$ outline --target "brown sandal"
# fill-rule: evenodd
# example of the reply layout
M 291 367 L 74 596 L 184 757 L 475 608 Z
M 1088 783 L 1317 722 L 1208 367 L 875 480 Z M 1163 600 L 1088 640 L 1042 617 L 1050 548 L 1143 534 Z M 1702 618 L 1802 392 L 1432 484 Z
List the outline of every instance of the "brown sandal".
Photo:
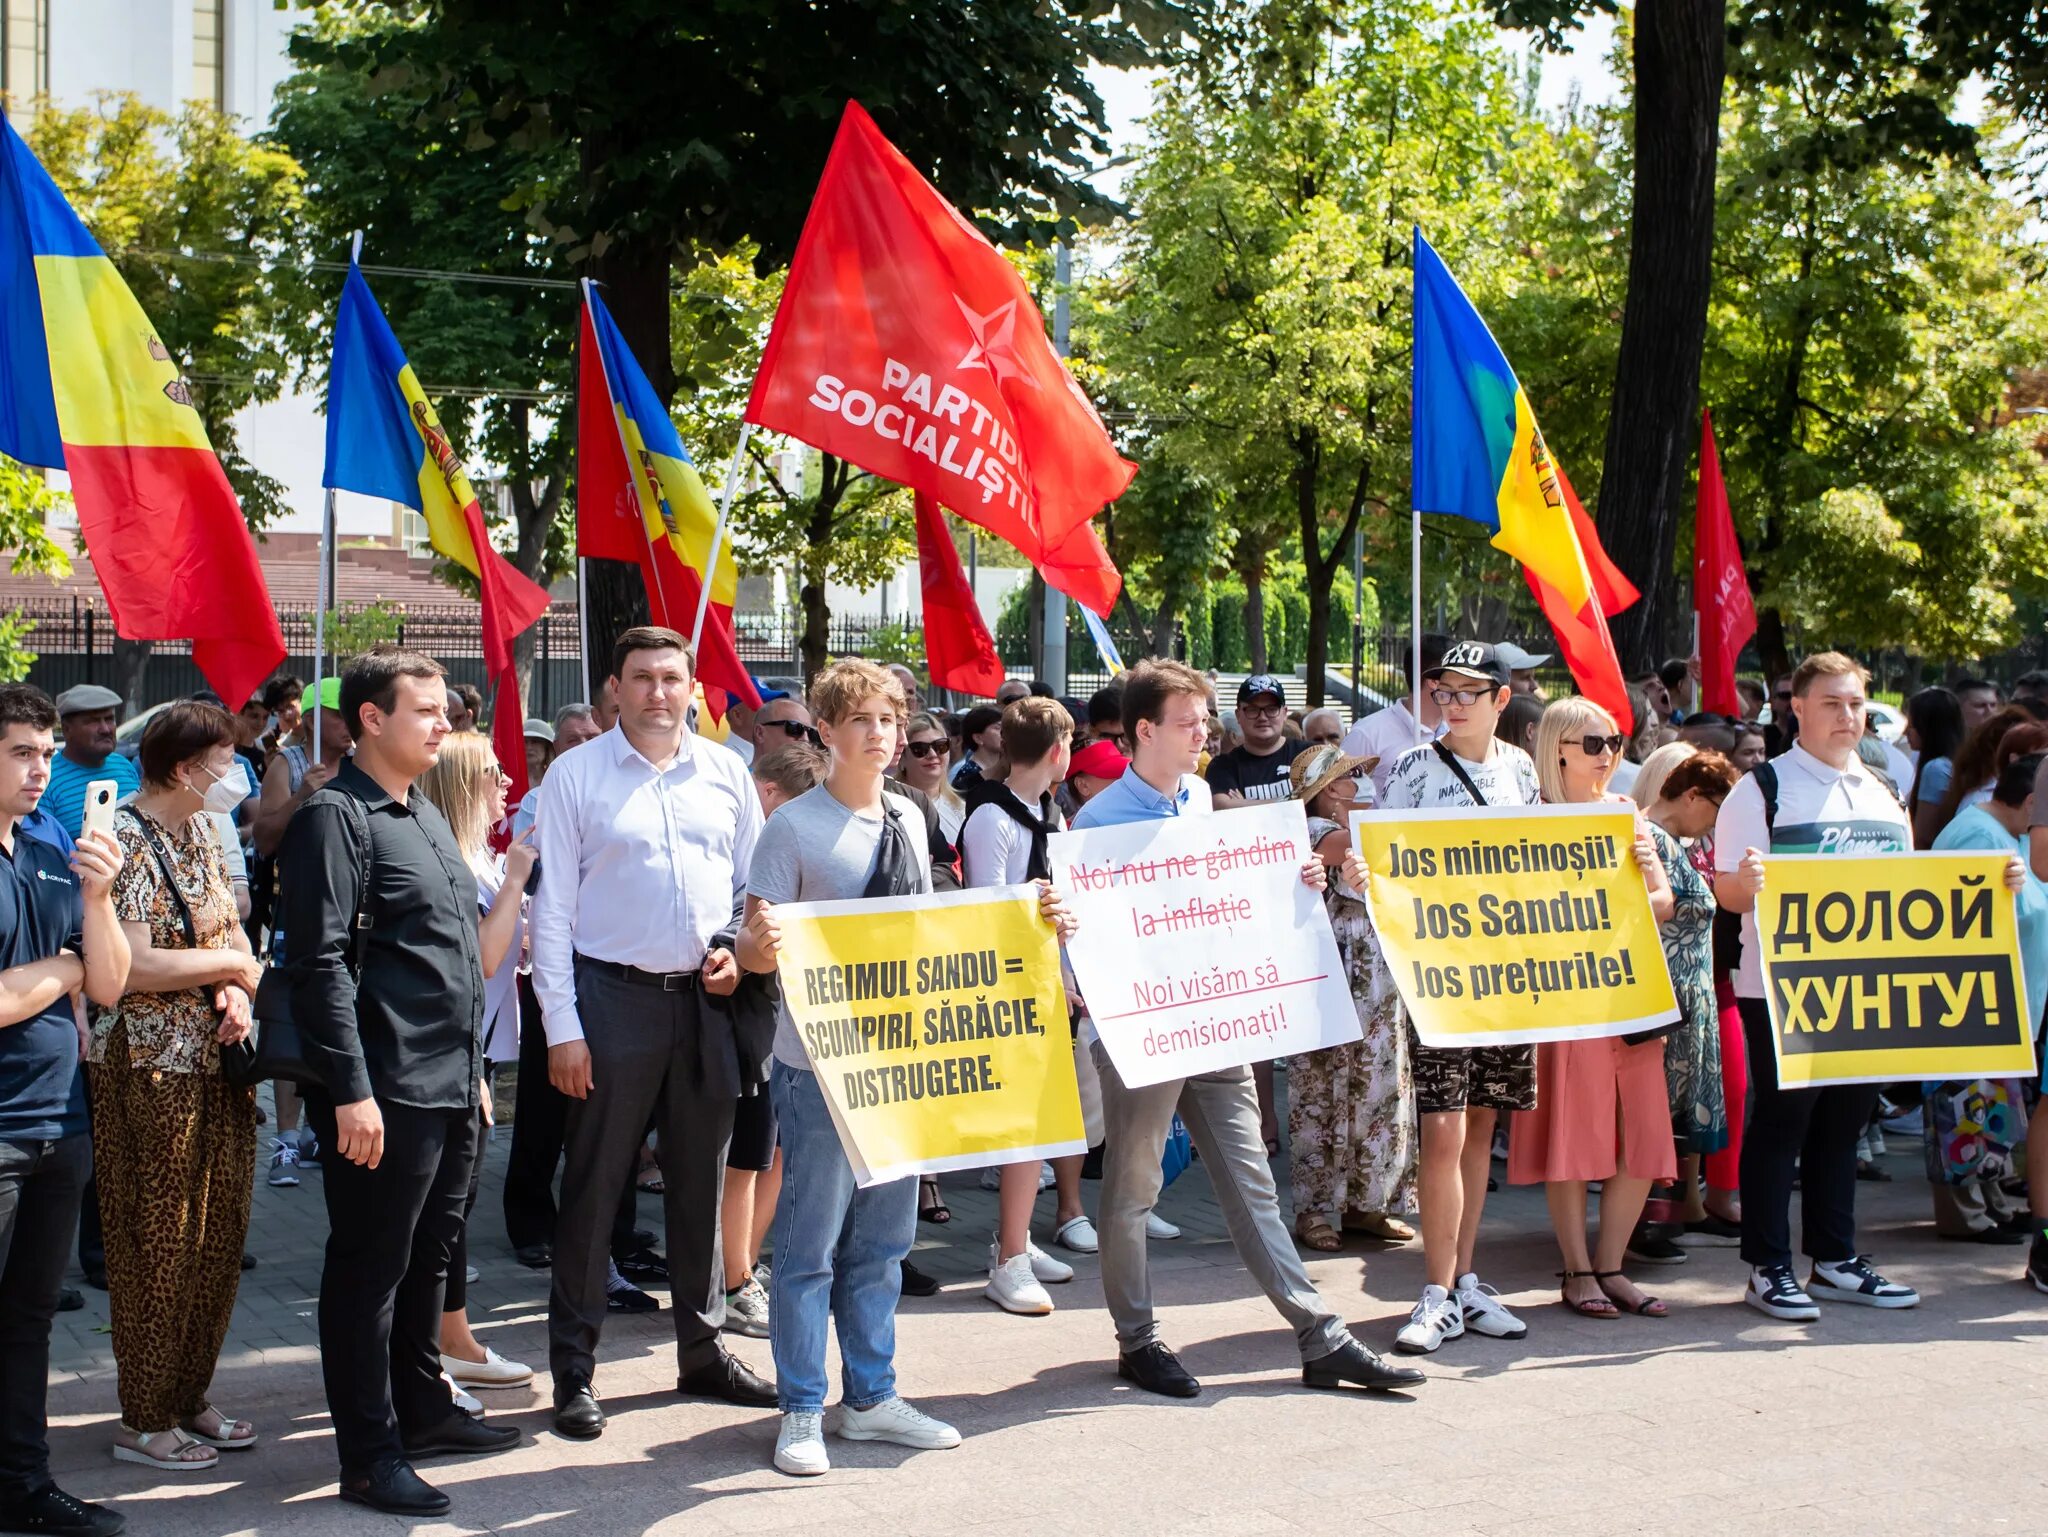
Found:
M 1561 1286 L 1561 1305 L 1582 1317 L 1604 1320 L 1615 1320 L 1621 1315 L 1614 1301 L 1606 1295 L 1603 1288 L 1599 1296 L 1574 1300 Z M 1598 1283 L 1599 1272 L 1566 1270 L 1558 1273 L 1561 1280 L 1568 1284 L 1571 1279 L 1592 1278 Z
M 1297 1239 L 1305 1247 L 1321 1252 L 1337 1252 L 1343 1248 L 1343 1237 L 1326 1219 L 1313 1218 L 1297 1226 Z

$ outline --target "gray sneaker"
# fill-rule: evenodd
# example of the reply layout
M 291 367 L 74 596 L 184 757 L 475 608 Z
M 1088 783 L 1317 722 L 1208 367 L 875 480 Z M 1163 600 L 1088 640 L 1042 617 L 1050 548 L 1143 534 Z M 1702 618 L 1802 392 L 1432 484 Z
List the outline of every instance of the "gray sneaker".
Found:
M 749 1338 L 768 1338 L 770 1331 L 770 1305 L 768 1295 L 759 1282 L 751 1278 L 741 1288 L 726 1293 L 726 1315 L 723 1327 L 725 1331 Z

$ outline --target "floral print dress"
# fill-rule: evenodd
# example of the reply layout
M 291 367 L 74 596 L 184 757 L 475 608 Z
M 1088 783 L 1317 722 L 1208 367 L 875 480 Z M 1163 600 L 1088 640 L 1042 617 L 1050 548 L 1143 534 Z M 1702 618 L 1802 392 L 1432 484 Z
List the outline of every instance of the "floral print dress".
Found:
M 1727 1146 L 1729 1133 L 1723 1086 L 1717 1006 L 1712 979 L 1712 934 L 1717 905 L 1710 885 L 1679 839 L 1648 818 L 1642 819 L 1654 842 L 1676 902 L 1673 917 L 1659 928 L 1668 968 L 1682 1018 L 1678 1029 L 1665 1039 L 1665 1064 L 1674 1135 L 1679 1157 L 1714 1153 Z

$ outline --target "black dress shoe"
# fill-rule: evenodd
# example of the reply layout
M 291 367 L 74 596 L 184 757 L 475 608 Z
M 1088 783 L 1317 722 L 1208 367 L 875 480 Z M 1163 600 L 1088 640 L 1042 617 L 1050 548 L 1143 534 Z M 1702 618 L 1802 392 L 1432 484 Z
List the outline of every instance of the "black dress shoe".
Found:
M 1425 1373 L 1417 1368 L 1393 1364 L 1383 1359 L 1354 1339 L 1348 1339 L 1336 1351 L 1303 1365 L 1302 1378 L 1304 1385 L 1313 1388 L 1335 1389 L 1351 1382 L 1372 1391 L 1391 1391 L 1413 1388 L 1426 1380 Z
M 639 1283 L 649 1282 L 666 1283 L 669 1279 L 669 1272 L 664 1257 L 650 1247 L 642 1247 L 628 1255 L 617 1259 L 615 1263 L 622 1276 Z
M 632 1241 L 637 1248 L 647 1248 L 653 1246 L 657 1241 L 658 1235 L 651 1229 L 636 1227 L 631 1232 Z
M 257 1257 L 246 1251 L 241 1254 L 240 1269 L 245 1272 L 255 1269 L 258 1263 Z
M 628 1282 L 607 1292 L 607 1311 L 616 1312 L 647 1313 L 661 1311 L 661 1303 L 655 1298 Z
M 102 1291 L 109 1290 L 106 1271 L 103 1263 L 96 1266 L 82 1266 L 83 1276 L 89 1286 Z
M 1943 1233 L 1936 1235 L 1944 1241 L 1973 1243 L 1982 1245 L 2015 1247 L 2027 1244 L 2028 1238 L 2025 1233 L 2001 1226 L 1961 1233 Z
M 79 1499 L 62 1491 L 53 1483 L 47 1483 L 34 1492 L 0 1502 L 0 1532 L 40 1534 L 44 1537 L 115 1537 L 125 1529 L 125 1517 L 117 1511 Z
M 447 1513 L 451 1505 L 449 1497 L 423 1480 L 406 1462 L 391 1458 L 364 1474 L 343 1476 L 339 1491 L 341 1500 L 392 1514 L 411 1516 L 434 1516 Z
M 921 1270 L 906 1259 L 901 1262 L 901 1296 L 925 1297 L 936 1295 L 940 1289 L 940 1283 L 936 1278 Z
M 557 1386 L 554 1401 L 554 1427 L 557 1433 L 568 1438 L 581 1440 L 594 1439 L 602 1434 L 606 1421 L 588 1378 L 573 1375 L 563 1379 Z
M 408 1459 L 453 1455 L 482 1455 L 507 1450 L 519 1444 L 522 1435 L 516 1426 L 493 1426 L 457 1408 L 450 1417 L 417 1436 L 405 1439 L 403 1450 Z
M 552 1267 L 552 1246 L 548 1242 L 516 1248 L 514 1252 L 515 1258 L 521 1265 L 531 1269 L 544 1270 Z
M 84 1306 L 84 1297 L 78 1289 L 70 1287 L 61 1287 L 56 1308 L 56 1312 L 67 1312 L 81 1310 Z
M 1117 1375 L 1147 1391 L 1169 1397 L 1194 1398 L 1200 1393 L 1200 1384 L 1181 1364 L 1173 1353 L 1162 1345 L 1154 1343 L 1134 1352 L 1121 1353 Z
M 737 1357 L 721 1349 L 716 1360 L 690 1370 L 678 1378 L 677 1391 L 682 1394 L 713 1398 L 744 1407 L 773 1408 L 779 1404 L 775 1384 L 760 1376 Z

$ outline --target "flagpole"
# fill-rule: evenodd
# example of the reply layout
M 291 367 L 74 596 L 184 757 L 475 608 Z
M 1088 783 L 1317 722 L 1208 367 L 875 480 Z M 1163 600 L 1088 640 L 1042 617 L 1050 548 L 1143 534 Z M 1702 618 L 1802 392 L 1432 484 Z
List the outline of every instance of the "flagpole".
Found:
M 662 585 L 658 560 L 654 559 L 653 537 L 647 530 L 645 505 L 640 495 L 640 485 L 631 448 L 626 440 L 616 404 L 619 397 L 616 381 L 612 379 L 600 345 L 597 352 L 601 371 L 605 377 L 612 417 L 626 471 L 628 484 L 632 491 L 638 512 L 643 538 L 649 549 L 649 573 L 655 586 L 649 595 L 651 605 L 658 601 L 664 618 L 669 617 L 665 589 Z M 594 292 L 594 281 L 586 276 L 581 281 L 587 311 Z M 587 645 L 587 624 L 582 634 Z M 579 582 L 581 578 L 581 562 L 579 558 Z M 591 328 L 594 337 L 594 321 Z
M 1411 601 L 1412 687 L 1412 716 L 1414 723 L 1416 745 L 1421 745 L 1424 739 L 1421 723 L 1422 673 L 1423 646 L 1422 641 L 1422 526 L 1419 508 L 1412 508 Z
M 312 689 L 314 701 L 311 761 L 318 761 L 322 751 L 321 720 L 321 692 L 324 660 L 325 616 L 332 600 L 330 563 L 335 531 L 335 492 L 330 488 L 325 490 L 316 589 L 315 646 Z
M 589 658 L 589 635 L 586 578 L 586 562 L 580 554 L 576 557 L 576 587 L 579 622 L 579 662 L 585 674 L 584 681 L 578 692 L 584 692 L 590 689 Z
M 693 651 L 698 646 L 707 616 L 718 560 L 728 528 L 730 510 L 735 494 L 744 454 L 753 424 L 743 419 L 741 431 L 728 467 L 716 526 L 700 587 L 700 593 L 690 638 Z

